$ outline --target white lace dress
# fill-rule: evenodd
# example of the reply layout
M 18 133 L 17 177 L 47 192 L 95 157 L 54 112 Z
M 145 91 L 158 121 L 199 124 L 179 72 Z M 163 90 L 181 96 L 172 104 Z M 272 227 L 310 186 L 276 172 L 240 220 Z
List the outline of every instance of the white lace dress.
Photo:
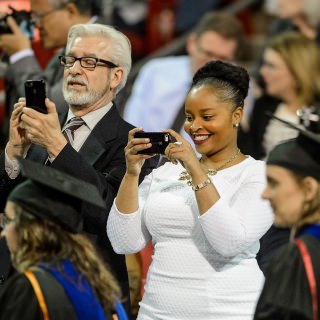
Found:
M 139 320 L 161 319 L 166 320 L 180 319 L 205 320 L 217 319 L 222 320 L 247 320 L 252 319 L 256 303 L 263 285 L 264 277 L 257 264 L 255 257 L 259 249 L 259 239 L 272 224 L 273 216 L 269 203 L 261 199 L 261 194 L 265 185 L 265 163 L 249 157 L 241 163 L 220 171 L 212 180 L 222 198 L 200 217 L 194 192 L 184 181 L 178 181 L 179 173 L 183 171 L 183 166 L 168 163 L 152 172 L 142 183 L 139 190 L 139 210 L 129 215 L 120 213 L 114 204 L 110 213 L 107 225 L 108 235 L 116 252 L 121 253 L 132 253 L 141 250 L 151 238 L 155 249 L 148 273 L 144 296 L 140 304 Z

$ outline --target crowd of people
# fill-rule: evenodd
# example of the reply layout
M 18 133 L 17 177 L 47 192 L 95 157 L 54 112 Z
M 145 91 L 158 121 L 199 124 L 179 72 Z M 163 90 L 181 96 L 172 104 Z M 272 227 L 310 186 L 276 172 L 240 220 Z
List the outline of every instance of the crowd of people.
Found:
M 0 34 L 0 47 L 9 59 L 5 76 L 6 92 L 6 119 L 2 130 L 7 140 L 0 156 L 0 281 L 0 319 L 134 319 L 144 320 L 211 319 L 320 319 L 320 287 L 320 234 L 320 104 L 320 5 L 317 0 L 275 0 L 277 15 L 259 52 L 253 57 L 250 68 L 240 60 L 243 48 L 249 43 L 243 23 L 234 15 L 224 10 L 204 11 L 220 8 L 223 1 L 207 1 L 197 8 L 200 16 L 198 23 L 193 17 L 178 26 L 182 32 L 188 30 L 184 54 L 155 58 L 145 63 L 135 79 L 129 97 L 122 96 L 135 58 L 135 45 L 130 29 L 118 28 L 106 21 L 101 1 L 30 0 L 32 17 L 45 49 L 57 51 L 44 69 L 37 60 L 31 41 L 12 16 L 5 19 L 12 33 Z M 45 112 L 39 112 L 25 102 L 24 81 L 44 79 L 46 86 Z M 152 245 L 151 264 L 138 269 L 148 269 L 142 291 L 139 276 L 128 277 L 129 257 Z M 114 9 L 119 19 L 134 22 L 133 12 L 145 16 L 145 1 L 119 1 Z M 178 8 L 175 19 L 190 5 L 188 1 L 166 1 L 158 12 L 168 28 L 173 28 L 172 12 Z M 150 151 L 155 142 L 148 135 L 142 139 L 137 134 L 144 131 L 162 132 L 167 139 L 163 151 Z M 172 29 L 168 30 L 166 42 L 173 38 Z

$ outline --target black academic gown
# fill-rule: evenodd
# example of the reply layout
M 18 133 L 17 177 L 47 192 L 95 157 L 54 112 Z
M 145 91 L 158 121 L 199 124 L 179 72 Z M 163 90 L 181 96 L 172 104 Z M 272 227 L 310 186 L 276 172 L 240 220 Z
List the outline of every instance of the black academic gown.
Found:
M 8 279 L 0 293 L 0 320 L 43 320 L 43 314 L 33 288 L 25 275 L 17 272 L 16 274 Z M 63 287 L 51 274 L 52 273 L 42 270 L 33 272 L 37 279 L 42 291 L 49 315 L 49 319 L 58 320 L 76 320 L 78 319 L 73 307 Z M 111 313 L 106 315 L 106 319 L 112 319 Z
M 257 305 L 254 320 L 313 320 L 312 309 L 312 304 L 311 293 L 305 269 L 300 252 L 294 243 L 290 243 L 280 248 L 275 255 L 267 269 L 265 284 Z M 318 304 L 320 307 L 320 240 L 310 235 L 305 235 L 301 237 L 307 247 L 311 257 L 317 285 Z M 320 309 L 319 311 L 318 319 L 320 319 Z

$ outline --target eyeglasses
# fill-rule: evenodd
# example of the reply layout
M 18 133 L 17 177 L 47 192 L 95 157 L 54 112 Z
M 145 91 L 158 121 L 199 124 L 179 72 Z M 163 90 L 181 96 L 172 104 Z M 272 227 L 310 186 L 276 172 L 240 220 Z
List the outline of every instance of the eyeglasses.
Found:
M 230 61 L 230 58 L 225 56 L 222 56 L 216 53 L 217 52 L 210 51 L 202 47 L 202 45 L 200 43 L 199 39 L 198 39 L 196 44 L 198 52 L 202 55 L 209 59 L 214 60 Z
M 114 68 L 118 67 L 117 65 L 110 61 L 104 60 L 99 58 L 91 57 L 79 57 L 79 58 L 72 56 L 65 56 L 61 55 L 60 57 L 59 55 L 60 64 L 64 67 L 71 67 L 73 66 L 75 62 L 79 60 L 80 62 L 81 67 L 92 70 L 96 68 L 96 66 L 102 66 L 102 65 L 98 63 L 101 63 L 105 65 L 110 68 Z
M 16 220 L 16 217 L 12 218 L 10 218 L 4 213 L 0 213 L 0 228 L 4 229 L 8 224 Z
M 43 13 L 39 13 L 39 14 L 32 12 L 31 14 L 32 20 L 34 23 L 38 23 L 45 17 L 56 11 L 60 10 L 64 7 L 62 5 L 61 7 L 55 8 L 47 12 Z

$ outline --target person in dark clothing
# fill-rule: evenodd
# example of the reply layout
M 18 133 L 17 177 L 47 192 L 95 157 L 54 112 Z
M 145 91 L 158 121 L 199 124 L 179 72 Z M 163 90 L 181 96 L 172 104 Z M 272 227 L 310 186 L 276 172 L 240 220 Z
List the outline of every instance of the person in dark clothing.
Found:
M 83 205 L 84 219 L 83 229 L 94 243 L 120 284 L 123 294 L 127 299 L 129 311 L 129 294 L 128 279 L 124 255 L 119 255 L 114 252 L 105 231 L 105 226 L 110 209 L 126 169 L 124 149 L 127 142 L 128 132 L 134 127 L 121 118 L 113 101 L 117 94 L 125 84 L 131 65 L 131 55 L 130 42 L 124 34 L 109 26 L 98 24 L 77 24 L 70 29 L 65 55 L 61 56 L 61 66 L 64 70 L 64 84 L 63 88 L 64 96 L 69 105 L 69 110 L 59 118 L 55 104 L 47 98 L 46 103 L 48 113 L 44 114 L 26 106 L 25 99 L 21 98 L 15 105 L 10 122 L 10 137 L 5 150 L 0 156 L 0 210 L 2 210 L 12 189 L 23 181 L 16 158 L 20 156 L 55 168 L 95 185 L 98 189 L 106 204 L 106 208 L 98 208 L 88 204 Z M 151 162 L 145 164 L 143 175 L 148 173 L 157 165 L 157 158 Z M 0 256 L 1 264 L 5 263 Z
M 5 210 L 0 216 L 0 224 L 3 229 L 2 235 L 6 238 L 11 255 L 12 261 L 18 272 L 7 281 L 0 295 L 0 319 L 24 320 L 51 319 L 89 319 L 94 320 L 111 319 L 121 293 L 120 287 L 113 276 L 97 253 L 89 240 L 81 233 L 83 218 L 80 208 L 84 202 L 90 203 L 103 208 L 105 204 L 96 187 L 55 169 L 24 159 L 19 160 L 23 176 L 29 178 L 15 188 L 9 195 Z
M 318 307 L 320 303 L 320 296 L 319 292 L 320 284 L 320 135 L 301 129 L 298 137 L 279 144 L 270 153 L 267 159 L 267 186 L 263 193 L 263 199 L 270 199 L 275 215 L 275 220 L 274 224 L 278 227 L 291 228 L 291 241 L 278 250 L 271 261 L 267 269 L 265 283 L 255 311 L 255 320 L 275 319 L 279 320 L 284 319 L 288 320 L 293 319 L 305 320 L 310 319 L 320 319 L 320 313 Z

